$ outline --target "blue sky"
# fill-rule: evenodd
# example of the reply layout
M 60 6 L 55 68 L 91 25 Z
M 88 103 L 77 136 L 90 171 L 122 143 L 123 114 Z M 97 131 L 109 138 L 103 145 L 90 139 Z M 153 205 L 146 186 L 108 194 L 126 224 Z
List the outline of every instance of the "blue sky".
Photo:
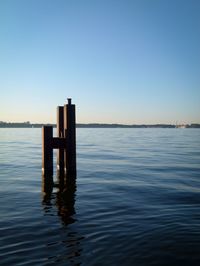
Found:
M 0 0 L 0 121 L 56 122 L 56 106 L 64 104 L 67 97 L 71 97 L 77 107 L 77 121 L 81 123 L 96 122 L 133 124 L 152 123 L 200 123 L 200 0 L 195 0 L 67 0 Z

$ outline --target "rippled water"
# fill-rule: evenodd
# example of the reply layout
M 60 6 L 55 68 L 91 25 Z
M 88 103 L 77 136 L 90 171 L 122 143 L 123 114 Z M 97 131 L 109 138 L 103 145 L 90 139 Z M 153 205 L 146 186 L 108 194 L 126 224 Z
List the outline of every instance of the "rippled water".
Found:
M 41 191 L 42 182 L 41 173 L 41 129 L 0 129 L 0 265 L 126 265 L 171 265 L 200 265 L 200 130 L 196 129 L 77 129 L 77 163 L 78 173 L 75 187 L 68 191 L 60 192 L 55 187 L 48 199 Z

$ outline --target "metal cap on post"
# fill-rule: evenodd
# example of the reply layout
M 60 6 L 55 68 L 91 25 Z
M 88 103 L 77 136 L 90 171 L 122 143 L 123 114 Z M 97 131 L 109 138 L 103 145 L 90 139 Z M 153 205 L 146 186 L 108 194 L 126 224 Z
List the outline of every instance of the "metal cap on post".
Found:
M 71 105 L 71 98 L 67 98 L 68 102 L 68 105 Z

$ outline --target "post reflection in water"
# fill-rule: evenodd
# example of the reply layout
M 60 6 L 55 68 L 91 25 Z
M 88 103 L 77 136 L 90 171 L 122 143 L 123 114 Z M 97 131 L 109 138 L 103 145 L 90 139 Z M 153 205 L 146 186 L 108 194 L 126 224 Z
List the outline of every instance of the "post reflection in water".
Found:
M 56 204 L 58 208 L 58 214 L 61 218 L 64 224 L 66 225 L 75 222 L 75 220 L 73 217 L 73 216 L 75 213 L 75 206 L 74 208 L 75 202 L 76 182 L 75 178 L 68 178 L 65 184 L 59 182 L 58 185 L 59 188 L 57 194 L 56 200 Z M 59 180 L 62 180 L 62 178 L 59 178 Z
M 53 182 L 53 178 L 50 178 L 46 176 L 42 176 L 43 182 L 42 181 L 43 202 L 44 210 L 45 214 L 49 213 L 51 217 L 57 215 L 61 218 L 62 223 L 64 226 L 62 229 L 62 234 L 60 234 L 60 226 L 58 229 L 58 237 L 62 237 L 59 241 L 59 245 L 62 244 L 61 250 L 65 247 L 64 254 L 55 252 L 54 256 L 56 257 L 55 262 L 62 261 L 64 266 L 66 261 L 72 265 L 81 265 L 78 263 L 81 263 L 80 259 L 82 249 L 81 246 L 81 240 L 85 239 L 77 231 L 77 226 L 75 230 L 69 226 L 77 221 L 73 216 L 76 214 L 75 207 L 76 180 L 76 177 L 72 177 L 61 175 L 57 171 L 57 178 L 58 182 L 56 183 Z M 49 257 L 52 257 L 54 251 L 49 253 Z M 54 192 L 53 188 L 56 188 L 58 191 Z M 56 206 L 57 212 L 54 211 Z
M 58 214 L 61 218 L 64 224 L 66 225 L 75 221 L 72 216 L 75 214 L 75 206 L 74 208 L 75 203 L 76 183 L 76 178 L 72 176 L 66 176 L 57 172 L 57 178 L 58 182 L 56 183 L 53 182 L 53 177 L 46 176 L 44 175 L 42 176 L 42 180 L 43 204 L 46 205 L 50 205 L 49 204 L 54 197 L 54 194 L 56 195 L 56 200 L 55 205 L 57 206 L 58 210 Z M 57 192 L 53 194 L 53 188 L 55 187 L 57 188 Z

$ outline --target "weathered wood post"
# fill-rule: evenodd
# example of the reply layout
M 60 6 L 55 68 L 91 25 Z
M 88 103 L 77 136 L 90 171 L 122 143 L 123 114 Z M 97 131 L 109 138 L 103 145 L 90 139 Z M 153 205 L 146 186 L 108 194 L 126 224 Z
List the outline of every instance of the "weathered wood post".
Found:
M 52 147 L 53 133 L 53 127 L 51 126 L 44 126 L 42 129 L 42 172 L 44 176 L 53 176 L 53 151 Z
M 64 138 L 64 107 L 62 106 L 58 106 L 57 109 L 57 137 L 60 138 Z M 57 172 L 59 176 L 63 176 L 64 174 L 64 148 L 66 147 L 62 147 L 58 149 L 57 154 Z
M 65 159 L 65 169 L 67 176 L 76 176 L 76 128 L 75 109 L 75 105 L 73 104 L 71 104 L 71 99 L 68 99 L 68 104 L 64 106 L 64 132 L 66 140 Z

